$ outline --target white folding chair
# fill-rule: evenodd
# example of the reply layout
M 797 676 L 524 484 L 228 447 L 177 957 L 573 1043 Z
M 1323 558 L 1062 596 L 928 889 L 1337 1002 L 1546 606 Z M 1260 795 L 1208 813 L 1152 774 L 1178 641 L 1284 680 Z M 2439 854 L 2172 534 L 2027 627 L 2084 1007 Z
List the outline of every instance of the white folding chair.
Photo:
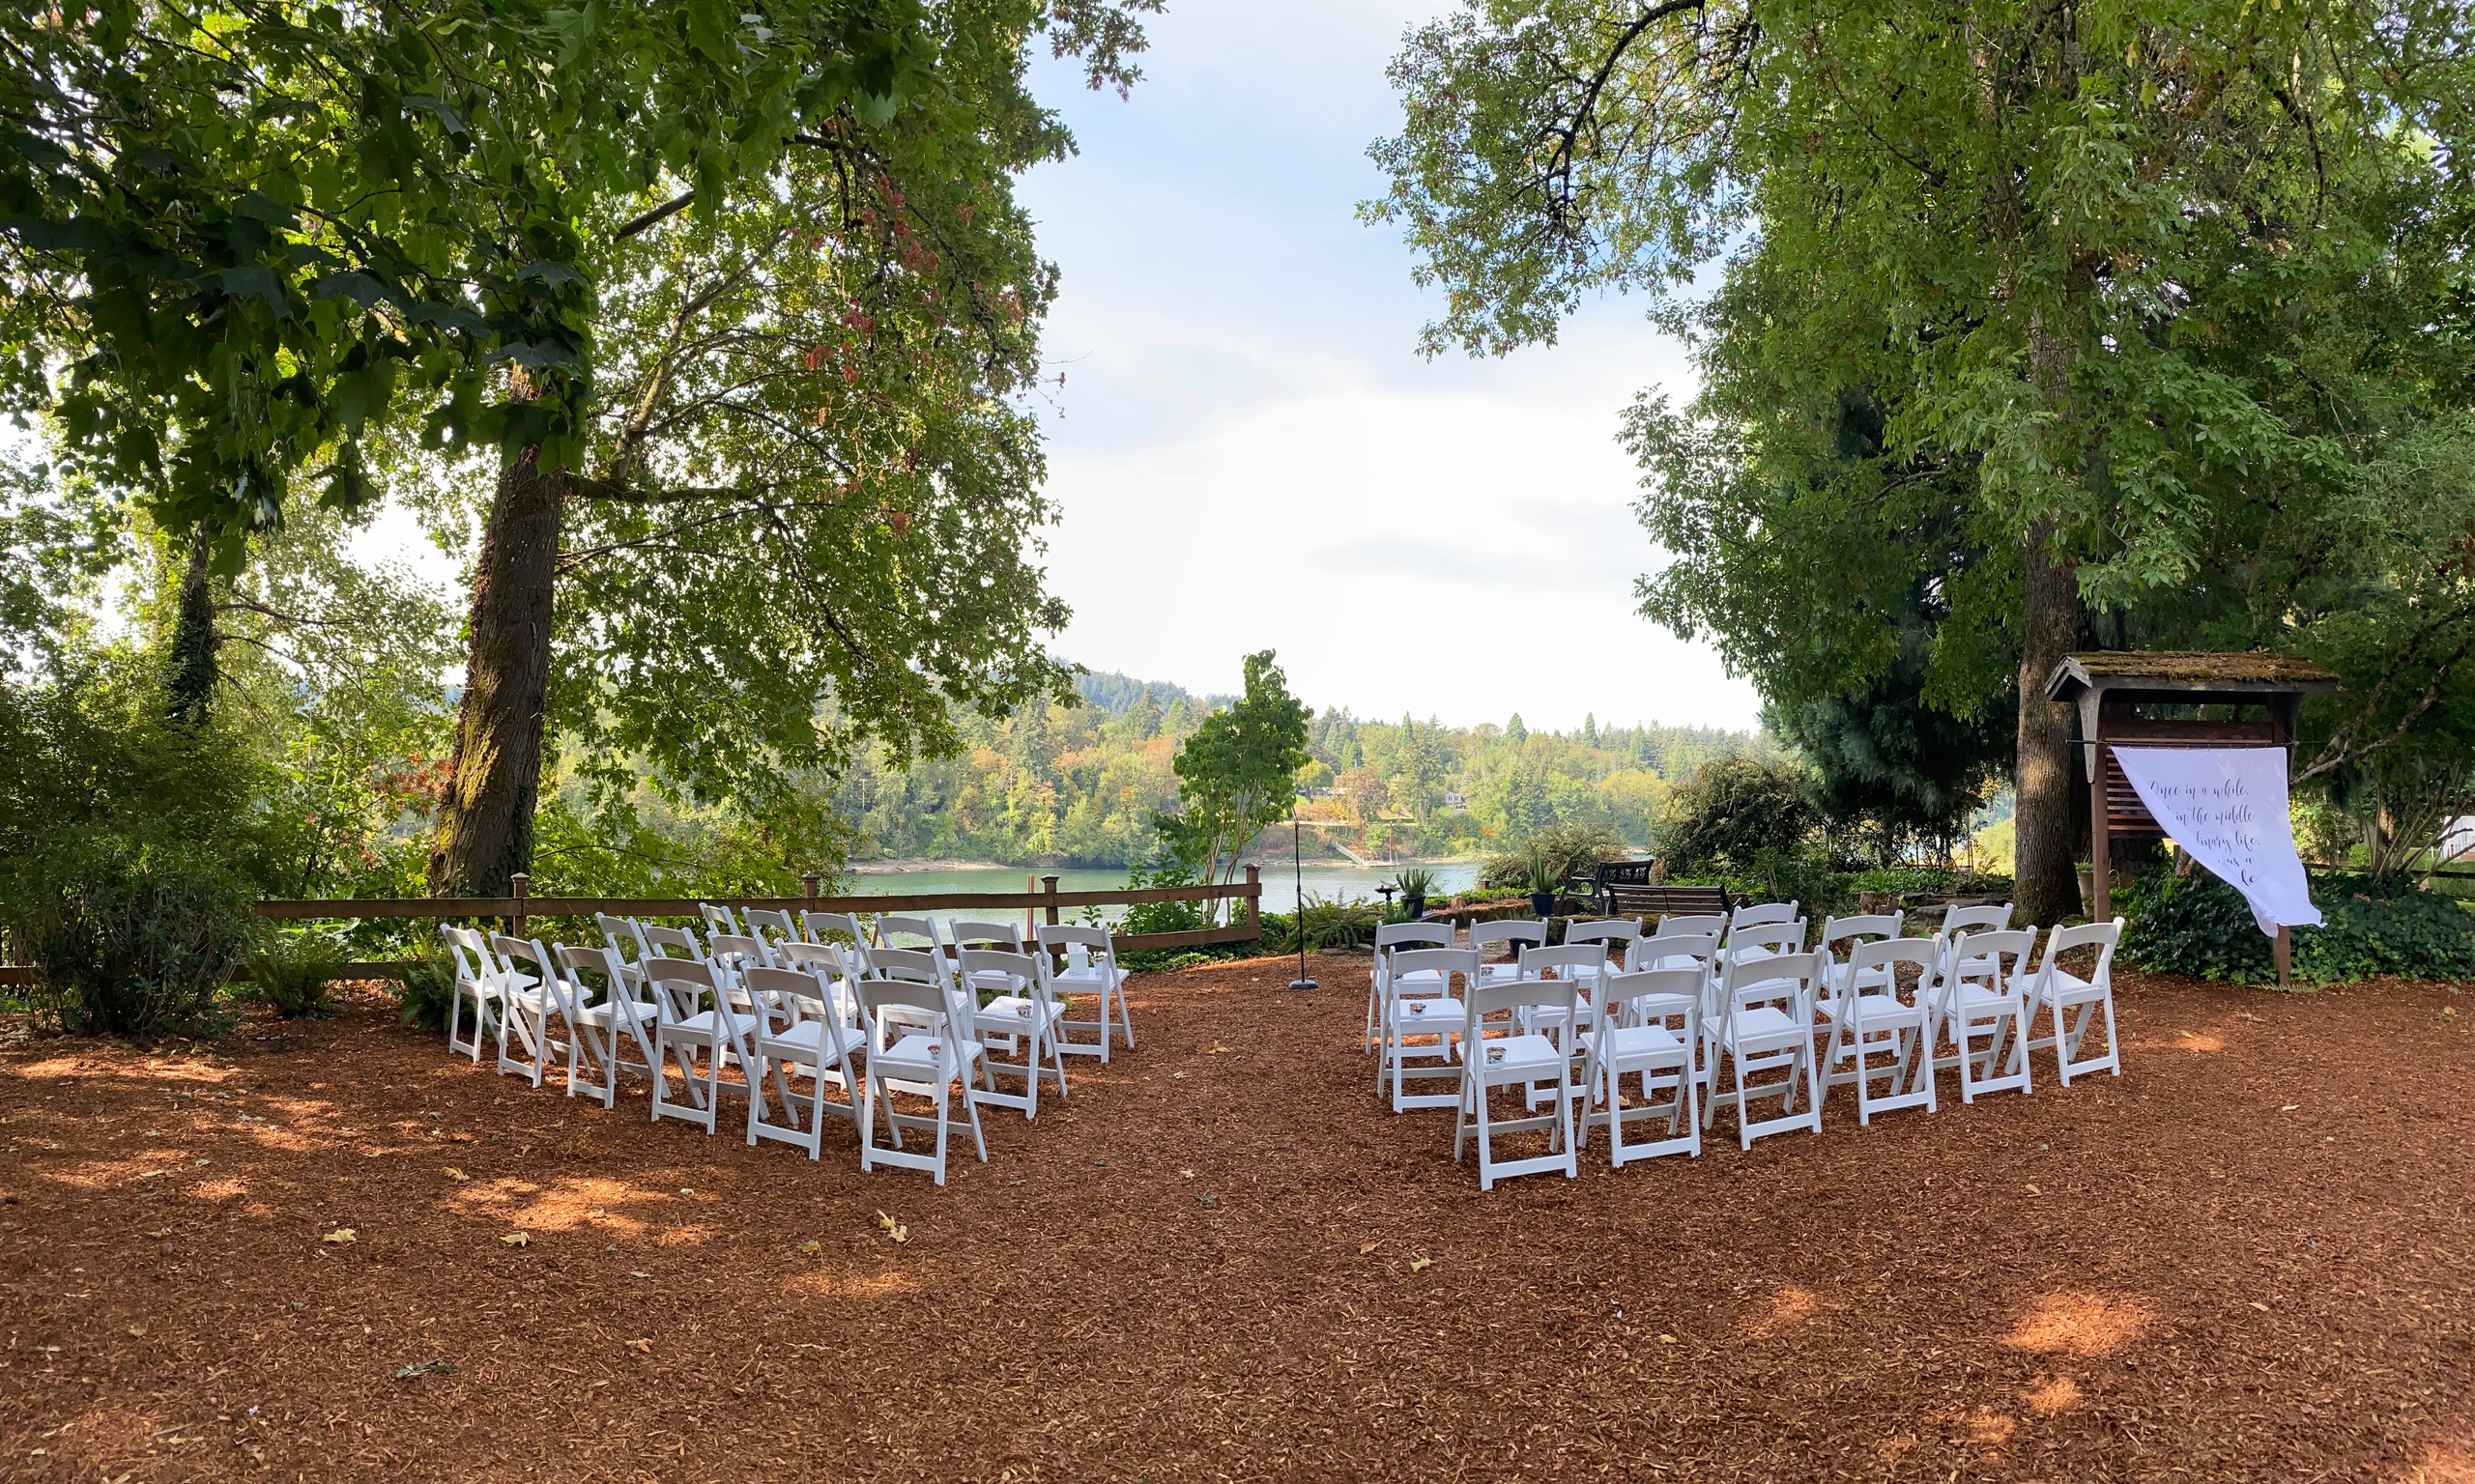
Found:
M 1899 938 L 1904 928 L 1904 913 L 1893 913 L 1827 918 L 1815 946 L 1825 958 L 1825 976 L 1820 995 L 1825 1005 L 1851 988 L 1850 960 L 1856 947 L 1866 941 Z M 1877 988 L 1880 983 L 1878 975 L 1856 986 L 1863 988 Z
M 801 934 L 789 909 L 743 908 L 740 914 L 746 935 L 760 939 L 770 949 L 784 942 L 799 940 Z
M 446 1021 L 446 1038 L 449 1054 L 466 1054 L 477 1065 L 484 1037 L 504 1038 L 504 977 L 478 931 L 442 924 L 440 931 L 453 960 L 455 976 Z M 466 1003 L 472 1004 L 474 1031 L 469 1041 L 459 1041 L 457 1034 Z
M 1622 918 L 1568 922 L 1564 936 L 1566 945 L 1589 942 L 1627 946 L 1643 936 L 1641 924 L 1636 920 Z M 1611 947 L 1610 951 L 1622 957 L 1622 950 Z
M 980 1100 L 1022 1110 L 1027 1121 L 1035 1119 L 1041 1082 L 1053 1076 L 1060 1099 L 1067 1091 L 1057 1027 L 1064 1012 L 1050 991 L 1049 982 L 1030 955 L 966 947 L 960 952 L 958 967 L 971 1032 L 986 1050 L 981 1066 L 992 1090 L 980 1095 Z M 1023 1077 L 1024 1087 L 1021 1095 L 993 1091 L 994 1080 L 999 1074 Z M 995 1054 L 1001 1048 L 1010 1057 L 1020 1046 L 1020 1064 Z M 978 998 L 983 992 L 993 995 L 983 1005 Z
M 1700 1018 L 1701 1053 L 1697 1063 L 1701 1100 L 1707 1104 L 1711 1094 L 1714 1060 L 1712 1049 L 1719 1017 L 1716 1000 L 1721 937 L 1717 926 L 1699 931 L 1661 932 L 1637 941 L 1628 949 L 1625 968 L 1627 973 L 1688 968 L 1700 974 L 1703 987 Z M 1678 918 L 1666 921 L 1719 923 L 1717 918 Z
M 1661 916 L 1656 928 L 1655 936 L 1709 934 L 1723 939 L 1728 928 L 1728 917 L 1724 914 L 1692 915 L 1676 914 Z
M 1545 921 L 1535 920 L 1502 920 L 1473 924 L 1468 932 L 1468 947 L 1481 955 L 1481 968 L 1476 984 L 1511 983 L 1520 977 L 1519 955 L 1523 949 L 1545 946 L 1550 927 Z M 1505 960 L 1487 961 L 1484 956 L 1489 950 L 1501 944 L 1510 955 Z
M 1957 1069 L 1964 1104 L 1980 1093 L 2014 1090 L 2027 1094 L 2032 1090 L 2027 1055 L 2027 968 L 2036 938 L 2035 928 L 1961 932 L 1941 948 L 1935 1013 L 1937 1046 L 1945 1042 L 1952 1048 L 1946 1056 L 1937 1049 L 1934 1067 Z
M 750 1088 L 747 1142 L 752 1146 L 763 1136 L 805 1148 L 813 1159 L 820 1156 L 824 1117 L 829 1112 L 856 1123 L 859 1077 L 853 1060 L 864 1055 L 863 1036 L 829 1011 L 832 989 L 820 975 L 797 969 L 757 966 L 747 969 L 745 985 L 759 1018 L 750 1042 L 757 1060 L 747 1072 Z M 765 1090 L 768 1078 L 780 1098 L 784 1122 L 776 1123 L 769 1117 L 774 1099 Z M 791 1082 L 795 1075 L 809 1078 L 808 1096 L 800 1099 Z M 841 1089 L 840 1098 L 827 1097 L 829 1087 Z
M 1845 964 L 1824 959 L 1824 974 L 1837 974 L 1841 990 L 1821 1002 L 1826 1049 L 1823 1053 L 1824 1086 L 1854 1085 L 1859 1124 L 1869 1125 L 1871 1113 L 1914 1106 L 1936 1109 L 1936 1082 L 1931 1064 L 1935 1016 L 1933 1000 L 1940 957 L 1931 940 L 1893 937 L 1856 942 Z M 1886 1080 L 1890 1091 L 1877 1096 L 1872 1086 Z M 1901 971 L 1909 971 L 1909 987 L 1903 996 Z
M 1381 924 L 1376 927 L 1367 1003 L 1364 1050 L 1375 1049 L 1381 1002 L 1390 979 L 1389 960 L 1392 950 L 1406 946 L 1452 947 L 1453 930 L 1449 924 L 1414 922 L 1395 924 Z
M 800 918 L 803 940 L 815 943 L 831 943 L 847 937 L 852 946 L 865 946 L 870 937 L 855 914 L 817 911 L 802 911 Z
M 2009 902 L 1998 906 L 1957 907 L 1947 909 L 1943 923 L 1936 932 L 1935 940 L 1945 947 L 1961 934 L 2009 930 L 2013 906 Z M 1956 969 L 1961 979 L 1982 981 L 1987 977 L 1988 965 L 1981 959 L 1964 961 Z
M 659 1066 L 647 1028 L 658 1018 L 658 1001 L 643 993 L 642 976 L 632 979 L 614 946 L 578 947 L 560 944 L 551 949 L 558 965 L 564 973 L 573 1025 L 591 1043 L 592 1059 L 602 1073 L 599 1091 L 605 1108 L 615 1107 L 619 1071 L 628 1070 L 657 1078 Z M 597 976 L 603 982 L 597 988 L 587 976 Z M 637 1052 L 634 1060 L 627 1059 L 630 1045 Z M 576 1079 L 571 1071 L 570 1092 Z
M 1801 918 L 1788 923 L 1755 925 L 1732 929 L 1719 952 L 1718 958 L 1722 965 L 1739 961 L 1752 961 L 1767 957 L 1799 954 L 1802 952 L 1807 924 Z
M 1569 1178 L 1577 1175 L 1571 1058 L 1545 1037 L 1520 1028 L 1524 1020 L 1555 1016 L 1569 1025 L 1579 1012 L 1572 980 L 1519 980 L 1471 989 L 1468 1004 L 1468 1031 L 1456 1043 L 1460 1074 L 1453 1150 L 1456 1164 L 1466 1141 L 1476 1138 L 1481 1190 L 1490 1190 L 1496 1179 L 1535 1173 L 1562 1172 Z M 1520 1088 L 1526 1103 L 1533 1084 L 1551 1079 L 1547 1112 L 1499 1120 L 1492 1114 L 1490 1094 L 1499 1088 Z M 1505 1159 L 1494 1155 L 1496 1135 L 1547 1131 L 1547 1154 Z
M 944 954 L 946 944 L 934 919 L 922 916 L 880 915 L 873 922 L 875 946 Z M 902 942 L 897 939 L 919 939 L 919 942 Z
M 1594 1015 L 1592 995 L 1609 969 L 1603 943 L 1587 942 L 1522 949 L 1518 960 L 1518 977 L 1522 980 L 1552 980 L 1569 983 L 1573 987 L 1576 1008 L 1570 1015 L 1560 1017 L 1554 1011 L 1541 1009 L 1524 1013 L 1521 1030 L 1545 1036 L 1568 1057 L 1578 1060 L 1582 1054 L 1578 1034 L 1588 1028 Z M 1546 1093 L 1534 1086 L 1533 1103 Z M 1576 1078 L 1572 1091 L 1578 1095 L 1583 1084 Z
M 1127 1050 L 1134 1049 L 1135 1036 L 1123 986 L 1128 976 L 1115 959 L 1112 934 L 1104 927 L 1077 925 L 1042 925 L 1035 933 L 1040 961 L 1049 974 L 1050 992 L 1071 1015 L 1074 997 L 1088 995 L 1098 999 L 1097 1020 L 1061 1019 L 1058 1026 L 1060 1049 L 1066 1054 L 1097 1056 L 1104 1064 L 1109 1062 L 1112 1042 L 1122 1030 Z M 1098 1032 L 1097 1042 L 1075 1040 L 1077 1032 Z
M 976 1008 L 973 997 L 961 990 L 954 978 L 952 961 L 940 951 L 880 947 L 866 950 L 866 968 L 861 980 L 886 980 L 935 988 L 947 996 L 947 1015 L 960 1034 L 970 1037 L 970 1014 Z M 925 1082 L 915 1085 L 896 1082 L 897 1090 L 924 1097 L 934 1090 Z M 973 1072 L 980 1065 L 975 1054 L 964 1070 Z
M 665 958 L 703 962 L 707 957 L 704 947 L 692 929 L 663 925 L 637 924 L 640 933 L 640 943 L 647 958 Z M 640 959 L 640 970 L 644 960 Z
M 1716 931 L 1662 931 L 1655 935 L 1643 937 L 1627 947 L 1626 957 L 1626 972 L 1690 967 L 1698 967 L 1707 975 L 1711 973 L 1718 953 L 1719 939 Z
M 1467 997 L 1481 970 L 1475 948 L 1398 948 L 1392 950 L 1390 972 L 1378 1028 L 1377 1089 L 1380 1095 L 1388 1078 L 1392 1111 L 1457 1105 L 1457 1092 L 1410 1093 L 1411 1081 L 1425 1083 L 1459 1077 L 1453 1066 L 1453 1043 L 1464 1033 Z
M 2120 1076 L 2120 1043 L 2116 1033 L 2110 964 L 2126 925 L 2118 916 L 2110 922 L 2053 929 L 2049 936 L 2043 957 L 2027 994 L 2028 1050 L 2053 1049 L 2060 1083 L 2067 1088 L 2073 1076 L 2105 1071 Z M 2094 948 L 2094 964 L 2086 980 L 2071 973 L 2060 964 L 2063 954 Z M 2103 1055 L 2083 1058 L 2082 1051 L 2094 1019 L 2102 1013 L 2106 1048 Z M 2050 1011 L 2054 1035 L 2042 1039 L 2033 1035 L 2038 1014 Z
M 708 939 L 706 960 L 724 973 L 726 983 L 734 985 L 746 968 L 759 966 L 779 967 L 763 939 L 748 935 L 715 933 Z
M 859 1118 L 863 1173 L 880 1163 L 929 1171 L 939 1187 L 945 1183 L 948 1135 L 957 1127 L 969 1129 L 980 1161 L 988 1157 L 976 1107 L 982 1094 L 972 1086 L 971 1071 L 983 1055 L 978 1042 L 957 1023 L 954 999 L 946 985 L 907 979 L 870 977 L 856 985 L 869 1034 L 862 1072 L 862 1102 Z M 896 1092 L 914 1093 L 934 1101 L 934 1117 L 898 1113 L 892 1099 Z M 904 1149 L 903 1130 L 935 1130 L 935 1152 L 925 1155 Z M 951 1095 L 956 1082 L 962 1082 L 963 1122 L 951 1116 Z M 881 1105 L 891 1147 L 877 1144 L 877 1109 Z
M 705 903 L 700 902 L 700 914 L 707 927 L 708 935 L 745 936 L 731 908 L 726 904 Z
M 1778 925 L 1803 921 L 1797 901 L 1751 904 L 1737 908 L 1728 917 L 1729 943 L 1733 946 L 1733 936 L 1739 929 Z
M 565 980 L 556 971 L 554 957 L 539 942 L 493 933 L 487 943 L 505 973 L 503 1025 L 516 1034 L 499 1036 L 499 1071 L 525 1073 L 535 1088 L 541 1086 L 551 1059 L 563 1050 L 568 1066 L 568 1093 L 572 1096 L 579 1071 L 582 1050 Z M 510 1042 L 521 1049 L 520 1054 L 510 1055 Z
M 1585 1102 L 1580 1139 L 1586 1145 L 1594 1122 L 1607 1128 L 1612 1165 L 1619 1168 L 1629 1159 L 1678 1153 L 1697 1156 L 1700 1151 L 1697 1054 L 1701 1042 L 1705 971 L 1698 965 L 1618 974 L 1599 986 L 1595 1020 L 1583 1036 Z M 1668 1137 L 1627 1146 L 1622 1134 L 1626 1125 L 1662 1118 L 1667 1122 Z M 1638 1076 L 1642 1101 L 1628 1105 L 1621 1089 L 1626 1076 Z
M 1818 955 L 1799 953 L 1730 959 L 1721 970 L 1717 994 L 1718 1021 L 1709 1048 L 1713 1093 L 1702 1107 L 1706 1126 L 1722 1100 L 1736 1110 L 1741 1149 L 1764 1135 L 1799 1128 L 1820 1132 L 1819 1079 L 1815 1070 L 1814 988 L 1821 970 Z M 1748 1103 L 1779 1099 L 1779 1113 L 1758 1122 L 1750 1116 Z
M 732 1008 L 731 986 L 722 973 L 706 962 L 663 957 L 648 962 L 645 973 L 661 1005 L 652 1041 L 659 1071 L 653 1080 L 651 1119 L 673 1116 L 697 1124 L 714 1133 L 721 1094 L 734 1086 L 721 1080 L 723 1065 L 736 1060 L 744 1075 L 753 1077 L 753 1017 Z M 689 1100 L 684 1105 L 669 1098 L 667 1070 L 674 1062 L 679 1068 Z M 753 1095 L 753 1087 L 740 1083 L 734 1090 Z M 700 1056 L 705 1070 L 697 1070 Z
M 829 1015 L 845 1028 L 855 1032 L 859 1025 L 856 997 L 849 985 L 864 970 L 865 945 L 796 940 L 775 946 L 774 953 L 779 966 L 813 978 L 818 1000 L 814 1008 L 802 1007 L 806 1013 Z

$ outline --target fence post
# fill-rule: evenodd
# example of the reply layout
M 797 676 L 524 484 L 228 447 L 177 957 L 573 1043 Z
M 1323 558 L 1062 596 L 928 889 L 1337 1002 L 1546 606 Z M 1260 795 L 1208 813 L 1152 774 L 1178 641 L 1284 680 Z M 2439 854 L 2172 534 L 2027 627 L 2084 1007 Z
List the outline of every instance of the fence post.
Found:
M 1261 886 L 1259 866 L 1251 865 L 1246 868 L 1248 888 L 1247 897 L 1247 926 L 1260 937 L 1260 904 Z
M 515 872 L 510 875 L 510 893 L 518 903 L 512 918 L 513 931 L 512 936 L 522 938 L 526 936 L 528 920 L 523 900 L 529 896 L 529 872 Z
M 817 871 L 802 872 L 801 878 L 808 910 L 814 910 L 815 904 L 820 893 L 820 877 Z
M 1049 899 L 1045 908 L 1045 921 L 1048 926 L 1059 925 L 1059 906 L 1056 899 L 1058 895 L 1059 877 L 1055 875 L 1046 875 L 1041 878 L 1043 891 Z

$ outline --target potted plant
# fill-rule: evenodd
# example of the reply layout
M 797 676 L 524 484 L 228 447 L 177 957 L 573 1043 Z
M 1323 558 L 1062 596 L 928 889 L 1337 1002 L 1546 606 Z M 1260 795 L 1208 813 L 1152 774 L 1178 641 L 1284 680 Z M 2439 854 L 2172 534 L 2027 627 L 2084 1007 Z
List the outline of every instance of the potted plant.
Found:
M 1526 884 L 1534 913 L 1542 920 L 1553 916 L 1562 882 L 1542 852 L 1534 847 L 1530 854 L 1526 873 Z
M 1397 873 L 1393 884 L 1401 896 L 1407 921 L 1423 920 L 1428 899 L 1434 889 L 1435 877 L 1431 870 L 1421 867 L 1408 869 Z

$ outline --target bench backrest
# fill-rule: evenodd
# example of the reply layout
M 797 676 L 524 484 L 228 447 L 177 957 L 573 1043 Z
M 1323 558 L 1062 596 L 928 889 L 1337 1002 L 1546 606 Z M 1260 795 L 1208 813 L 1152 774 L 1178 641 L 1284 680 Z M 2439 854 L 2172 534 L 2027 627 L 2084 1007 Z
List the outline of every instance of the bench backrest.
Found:
M 1638 918 L 1643 916 L 1724 914 L 1730 911 L 1732 902 L 1723 886 L 1610 884 L 1606 887 L 1608 915 Z

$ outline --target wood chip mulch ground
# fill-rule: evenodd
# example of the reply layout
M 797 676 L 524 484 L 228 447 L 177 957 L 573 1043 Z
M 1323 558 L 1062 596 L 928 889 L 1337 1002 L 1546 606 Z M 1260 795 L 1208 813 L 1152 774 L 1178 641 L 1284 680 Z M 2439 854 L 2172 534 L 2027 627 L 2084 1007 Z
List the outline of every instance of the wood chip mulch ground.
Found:
M 1486 1196 L 1448 1156 L 1450 1114 L 1380 1112 L 1359 1048 L 1366 960 L 1332 957 L 1313 997 L 1280 992 L 1294 965 L 1273 960 L 1138 979 L 1135 1054 L 1071 1068 L 1072 1097 L 1033 1123 L 992 1110 L 990 1162 L 964 1162 L 943 1191 L 907 1171 L 861 1176 L 848 1141 L 823 1161 L 647 1119 L 641 1088 L 612 1112 L 477 1069 L 393 1023 L 374 995 L 322 1023 L 256 1021 L 212 1044 L 138 1049 L 16 1035 L 0 1058 L 0 1479 L 1443 1479 L 1452 1478 L 2475 1481 L 2475 997 L 2406 984 L 2296 997 L 2125 977 L 2126 1075 L 1856 1123 L 1835 1100 L 1825 1129 L 1737 1148 L 1724 1117 L 1707 1155 L 1511 1182 Z

